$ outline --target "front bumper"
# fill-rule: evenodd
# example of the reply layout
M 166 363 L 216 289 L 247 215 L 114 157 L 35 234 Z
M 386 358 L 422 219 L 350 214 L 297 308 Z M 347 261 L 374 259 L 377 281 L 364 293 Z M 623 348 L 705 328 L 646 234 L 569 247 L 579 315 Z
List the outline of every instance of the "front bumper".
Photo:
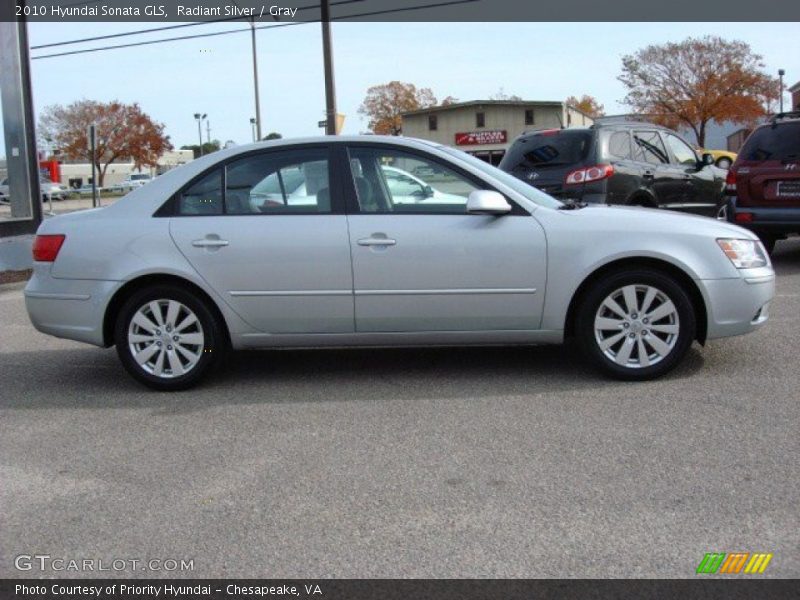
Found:
M 58 279 L 50 276 L 51 263 L 34 263 L 34 272 L 24 291 L 26 307 L 31 322 L 38 331 L 54 336 L 92 344 L 104 347 L 103 323 L 107 305 L 120 283 L 115 281 Z
M 762 327 L 768 320 L 769 304 L 775 295 L 775 273 L 770 267 L 742 270 L 742 278 L 730 279 L 699 280 L 707 308 L 707 339 L 712 339 L 746 334 Z

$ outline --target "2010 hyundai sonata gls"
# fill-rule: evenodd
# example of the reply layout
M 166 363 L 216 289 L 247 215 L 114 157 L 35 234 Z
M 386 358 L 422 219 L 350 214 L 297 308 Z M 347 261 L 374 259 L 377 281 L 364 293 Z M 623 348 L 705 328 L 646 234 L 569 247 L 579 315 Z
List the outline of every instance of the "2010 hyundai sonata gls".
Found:
M 199 381 L 229 348 L 555 343 L 574 336 L 590 360 L 609 375 L 627 379 L 648 379 L 664 374 L 679 362 L 693 342 L 751 332 L 766 323 L 775 277 L 763 247 L 751 232 L 717 220 L 638 208 L 566 205 L 465 153 L 419 140 L 373 137 L 338 137 L 262 143 L 217 152 L 163 175 L 106 208 L 55 217 L 42 223 L 34 244 L 35 271 L 24 293 L 33 325 L 41 332 L 103 346 L 115 345 L 122 363 L 136 379 L 157 389 L 183 389 Z

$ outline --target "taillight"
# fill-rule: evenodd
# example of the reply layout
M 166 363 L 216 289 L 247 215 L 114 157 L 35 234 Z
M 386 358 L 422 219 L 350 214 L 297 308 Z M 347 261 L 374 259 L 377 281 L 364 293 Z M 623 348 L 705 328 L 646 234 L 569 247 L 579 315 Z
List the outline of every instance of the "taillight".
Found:
M 737 182 L 736 173 L 733 169 L 729 169 L 726 178 L 725 194 L 731 196 L 735 196 L 737 192 Z
M 579 169 L 569 172 L 566 177 L 565 184 L 570 185 L 593 182 L 608 178 L 614 174 L 614 169 L 612 165 L 604 165 L 602 164 Z
M 55 235 L 37 235 L 34 240 L 32 251 L 34 260 L 42 262 L 54 262 L 56 259 L 65 239 L 65 235 L 61 234 Z
M 754 214 L 747 212 L 737 212 L 734 218 L 735 222 L 740 223 L 752 223 L 754 219 Z

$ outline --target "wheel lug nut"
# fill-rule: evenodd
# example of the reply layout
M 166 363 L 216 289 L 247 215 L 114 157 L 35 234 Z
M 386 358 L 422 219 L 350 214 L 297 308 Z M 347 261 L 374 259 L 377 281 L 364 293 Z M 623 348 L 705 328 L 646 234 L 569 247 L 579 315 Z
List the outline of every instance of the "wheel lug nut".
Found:
M 641 321 L 645 324 L 648 324 L 649 323 L 649 319 L 647 318 L 645 318 Z
M 649 331 L 647 330 L 645 330 L 642 332 L 644 336 L 647 336 L 649 333 Z
M 168 350 L 172 350 L 172 346 L 170 345 L 168 345 L 167 348 Z
M 624 322 L 623 325 L 623 327 L 627 329 L 628 327 L 629 329 L 630 325 L 628 322 Z
M 176 341 L 177 342 L 179 338 L 178 338 L 177 334 L 176 336 L 173 336 L 173 341 Z
M 632 332 L 632 333 L 629 334 L 630 339 L 631 338 L 635 338 L 636 336 L 636 334 Z
M 638 318 L 638 314 L 636 313 L 632 313 L 631 318 L 636 319 Z
M 161 347 L 162 346 L 162 342 L 158 341 L 159 342 L 156 342 L 157 347 Z
M 156 335 L 161 335 L 160 329 L 159 331 L 158 328 L 155 332 Z

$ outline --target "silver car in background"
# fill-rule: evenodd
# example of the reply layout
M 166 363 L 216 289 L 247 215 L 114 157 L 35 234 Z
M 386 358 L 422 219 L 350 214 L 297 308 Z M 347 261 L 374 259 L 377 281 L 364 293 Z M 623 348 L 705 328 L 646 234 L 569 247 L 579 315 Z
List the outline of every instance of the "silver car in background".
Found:
M 711 219 L 648 209 L 564 204 L 463 152 L 420 140 L 371 136 L 281 140 L 222 150 L 167 173 L 108 207 L 50 218 L 41 225 L 34 245 L 35 271 L 25 290 L 27 308 L 34 327 L 45 333 L 106 347 L 114 345 L 124 366 L 138 381 L 160 390 L 184 389 L 200 381 L 229 349 L 299 347 L 558 343 L 574 337 L 592 363 L 611 376 L 635 381 L 660 376 L 678 364 L 693 342 L 752 332 L 766 322 L 775 284 L 769 259 L 755 235 L 736 226 Z M 414 175 L 402 184 L 419 184 L 420 193 L 398 187 L 397 175 Z M 290 198 L 302 186 L 302 202 Z

